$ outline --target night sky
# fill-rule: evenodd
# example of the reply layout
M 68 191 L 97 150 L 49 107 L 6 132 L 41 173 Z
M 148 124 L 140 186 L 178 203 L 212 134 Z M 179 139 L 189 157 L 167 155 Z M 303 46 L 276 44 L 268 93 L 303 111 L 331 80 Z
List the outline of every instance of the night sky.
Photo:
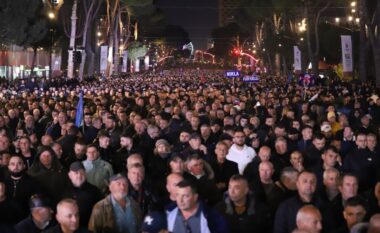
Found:
M 157 0 L 156 5 L 160 8 L 165 12 L 166 18 L 168 24 L 177 25 L 181 26 L 189 33 L 191 41 L 193 42 L 195 49 L 206 49 L 208 39 L 211 38 L 211 30 L 218 26 L 218 0 Z

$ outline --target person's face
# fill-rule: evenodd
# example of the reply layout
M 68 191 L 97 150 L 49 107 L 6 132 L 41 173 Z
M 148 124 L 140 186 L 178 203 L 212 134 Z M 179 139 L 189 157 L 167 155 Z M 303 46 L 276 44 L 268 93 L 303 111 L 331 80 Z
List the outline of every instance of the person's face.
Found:
M 207 137 L 211 134 L 211 128 L 207 126 L 203 126 L 200 128 L 201 134 L 202 136 Z
M 109 144 L 110 144 L 110 140 L 109 137 L 105 137 L 103 136 L 99 138 L 99 146 L 103 148 L 108 148 Z
M 374 192 L 374 194 L 377 200 L 380 201 L 380 182 L 378 182 L 375 187 Z
M 35 222 L 42 222 L 44 223 L 50 220 L 52 216 L 52 210 L 50 208 L 44 207 L 35 207 L 37 208 L 33 208 L 31 212 L 32 214 L 33 219 L 37 221 Z
M 132 138 L 128 137 L 121 137 L 120 140 L 120 145 L 123 147 L 127 147 L 131 145 L 132 145 Z
M 339 174 L 335 172 L 328 172 L 323 180 L 323 182 L 327 189 L 332 190 L 337 190 L 338 188 Z
M 161 130 L 162 128 L 162 130 L 168 127 L 169 126 L 169 122 L 167 120 L 161 119 L 159 121 L 159 126 Z
M 68 175 L 71 181 L 75 188 L 76 187 L 81 187 L 82 185 L 86 180 L 85 174 L 85 170 L 81 169 L 77 171 L 69 171 Z
M 232 180 L 229 182 L 228 189 L 228 194 L 230 198 L 233 202 L 240 201 L 248 194 L 249 190 L 247 183 L 243 181 L 236 181 Z
M 323 155 L 322 153 L 322 158 L 326 166 L 327 165 L 329 167 L 334 167 L 337 161 L 338 157 L 338 153 L 335 153 L 335 152 L 331 150 L 327 150 Z
M 86 146 L 84 145 L 79 144 L 75 144 L 74 147 L 74 151 L 76 155 L 84 155 L 86 151 Z
M 0 150 L 3 151 L 9 150 L 8 149 L 10 145 L 8 138 L 4 136 L 0 136 Z
M 299 194 L 308 196 L 312 196 L 314 193 L 316 189 L 316 178 L 314 174 L 306 172 L 305 172 L 300 175 L 299 176 L 296 183 L 297 189 Z
M 366 135 L 358 135 L 355 141 L 356 144 L 359 149 L 365 149 L 367 145 L 367 139 Z
M 63 203 L 57 211 L 56 218 L 60 225 L 62 229 L 67 231 L 68 232 L 72 232 L 76 231 L 79 227 L 79 222 L 80 224 L 79 217 L 80 219 L 78 206 L 71 203 Z
M 52 148 L 53 150 L 56 154 L 58 158 L 62 158 L 61 157 L 63 153 L 63 151 L 61 145 L 57 143 L 55 143 Z
M 169 152 L 169 151 L 166 145 L 162 143 L 157 146 L 157 151 L 159 154 L 163 154 Z
M 191 160 L 188 164 L 188 169 L 192 174 L 197 175 L 201 175 L 203 173 L 203 169 L 204 167 L 202 159 L 195 159 Z
M 215 149 L 215 153 L 218 159 L 220 159 L 224 160 L 226 158 L 228 151 L 228 149 L 226 145 L 222 144 L 217 144 Z
M 10 158 L 8 166 L 8 170 L 15 173 L 23 171 L 25 169 L 25 165 L 22 159 L 19 157 L 18 157 L 15 156 Z
M 310 140 L 312 137 L 312 129 L 308 128 L 306 128 L 302 130 L 302 135 L 304 140 Z
M 367 144 L 368 148 L 373 149 L 376 147 L 377 143 L 376 137 L 374 136 L 367 136 Z
M 128 169 L 128 175 L 127 173 L 128 178 L 132 185 L 141 185 L 144 179 L 144 171 L 140 168 L 134 168 L 136 167 Z
M 24 138 L 23 138 L 19 140 L 19 146 L 21 151 L 29 151 L 30 147 L 30 143 L 29 140 L 28 140 Z
M 347 223 L 347 225 L 351 227 L 356 224 L 362 222 L 366 214 L 366 212 L 363 206 L 359 205 L 357 206 L 348 206 L 344 209 L 343 214 L 344 217 Z
M 290 161 L 292 165 L 296 165 L 304 163 L 303 162 L 303 157 L 301 153 L 292 153 L 290 156 Z
M 177 184 L 184 179 L 180 176 L 171 176 L 167 179 L 166 188 L 167 190 L 171 196 L 171 197 L 175 198 L 176 196 L 176 192 Z
M 192 117 L 190 122 L 192 127 L 195 128 L 197 128 L 198 127 L 200 122 L 198 117 L 192 116 L 194 117 Z
M 346 200 L 357 195 L 358 187 L 358 183 L 356 178 L 351 176 L 345 176 L 343 180 L 341 185 L 339 186 L 339 190 L 341 193 L 343 201 L 344 200 Z
M 184 163 L 182 159 L 176 158 L 178 159 L 175 159 L 171 161 L 170 161 L 169 165 L 171 169 L 172 174 L 173 173 L 182 174 L 184 170 Z
M 266 182 L 271 181 L 274 170 L 269 164 L 263 163 L 264 164 L 260 164 L 259 169 L 259 174 L 261 181 Z
M 201 140 L 198 138 L 193 138 L 189 140 L 189 144 L 192 148 L 196 150 L 199 149 L 200 145 L 201 147 Z
M 128 183 L 126 179 L 122 178 L 117 180 L 112 181 L 109 185 L 109 189 L 111 193 L 117 201 L 123 198 L 127 195 L 128 191 Z
M 190 134 L 187 132 L 181 132 L 179 138 L 181 143 L 185 143 L 189 141 L 190 139 Z
M 286 141 L 278 141 L 277 143 L 276 141 L 275 148 L 277 153 L 279 154 L 283 154 L 287 152 L 287 145 Z
M 85 115 L 84 118 L 84 123 L 87 125 L 91 125 L 92 119 L 90 115 Z
M 52 156 L 50 152 L 49 151 L 45 151 L 41 153 L 40 156 L 39 161 L 40 159 L 41 164 L 48 168 L 51 166 L 52 162 Z
M 302 228 L 300 229 L 305 230 L 310 233 L 317 233 L 321 232 L 322 228 L 322 218 L 320 214 L 321 213 L 309 213 L 301 220 L 303 221 L 299 224 L 302 225 L 298 228 Z
M 96 148 L 94 147 L 89 147 L 88 149 L 87 147 L 86 155 L 88 160 L 93 161 L 97 159 L 98 159 L 99 155 L 99 154 Z
M 326 140 L 324 138 L 322 139 L 315 138 L 313 141 L 313 143 L 317 150 L 322 150 L 325 146 Z
M 182 187 L 178 187 L 174 190 L 176 190 L 176 202 L 179 209 L 183 211 L 187 211 L 193 209 L 195 206 L 198 200 L 198 194 L 192 192 L 191 188 L 190 187 L 186 187 L 180 188 Z
M 245 137 L 244 133 L 239 131 L 240 132 L 235 132 L 233 139 L 233 141 L 236 145 L 240 146 L 244 146 L 245 142 Z

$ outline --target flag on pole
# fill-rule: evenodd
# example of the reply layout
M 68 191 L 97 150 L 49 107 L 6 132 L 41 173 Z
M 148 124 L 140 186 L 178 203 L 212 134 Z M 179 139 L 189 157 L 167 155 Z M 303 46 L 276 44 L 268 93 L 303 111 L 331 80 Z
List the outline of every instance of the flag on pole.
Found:
M 82 123 L 83 119 L 83 93 L 81 90 L 79 100 L 77 104 L 76 113 L 75 123 L 76 127 L 78 127 L 79 128 Z

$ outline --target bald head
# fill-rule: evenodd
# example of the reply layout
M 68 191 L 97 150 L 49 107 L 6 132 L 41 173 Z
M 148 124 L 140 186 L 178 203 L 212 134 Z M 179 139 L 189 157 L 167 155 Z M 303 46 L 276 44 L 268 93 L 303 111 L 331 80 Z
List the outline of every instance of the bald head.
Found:
M 370 219 L 368 233 L 376 233 L 380 232 L 380 214 L 377 214 L 373 215 Z
M 171 174 L 167 176 L 166 188 L 170 195 L 170 199 L 174 201 L 175 201 L 175 197 L 176 189 L 178 183 L 183 180 L 183 178 L 180 174 L 176 173 L 171 173 Z
M 298 210 L 296 218 L 296 223 L 299 230 L 303 230 L 307 231 L 311 233 L 317 233 L 321 232 L 322 226 L 321 222 L 322 218 L 319 210 L 315 207 L 311 205 L 307 205 L 302 207 L 302 208 Z

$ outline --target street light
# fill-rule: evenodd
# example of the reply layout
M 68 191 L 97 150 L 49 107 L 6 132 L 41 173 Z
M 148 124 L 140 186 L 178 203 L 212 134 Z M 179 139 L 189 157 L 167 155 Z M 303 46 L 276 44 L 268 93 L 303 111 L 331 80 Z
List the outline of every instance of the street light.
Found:
M 353 2 L 352 1 L 350 5 L 352 6 L 350 7 L 356 7 L 356 2 L 354 1 Z
M 53 12 L 49 12 L 48 15 L 49 19 L 54 19 L 55 18 L 55 14 Z
M 335 22 L 338 23 L 340 22 L 340 18 L 336 17 L 338 18 L 335 18 Z
M 348 21 L 351 21 L 349 22 L 353 21 L 353 17 L 351 16 L 349 16 L 348 19 Z

